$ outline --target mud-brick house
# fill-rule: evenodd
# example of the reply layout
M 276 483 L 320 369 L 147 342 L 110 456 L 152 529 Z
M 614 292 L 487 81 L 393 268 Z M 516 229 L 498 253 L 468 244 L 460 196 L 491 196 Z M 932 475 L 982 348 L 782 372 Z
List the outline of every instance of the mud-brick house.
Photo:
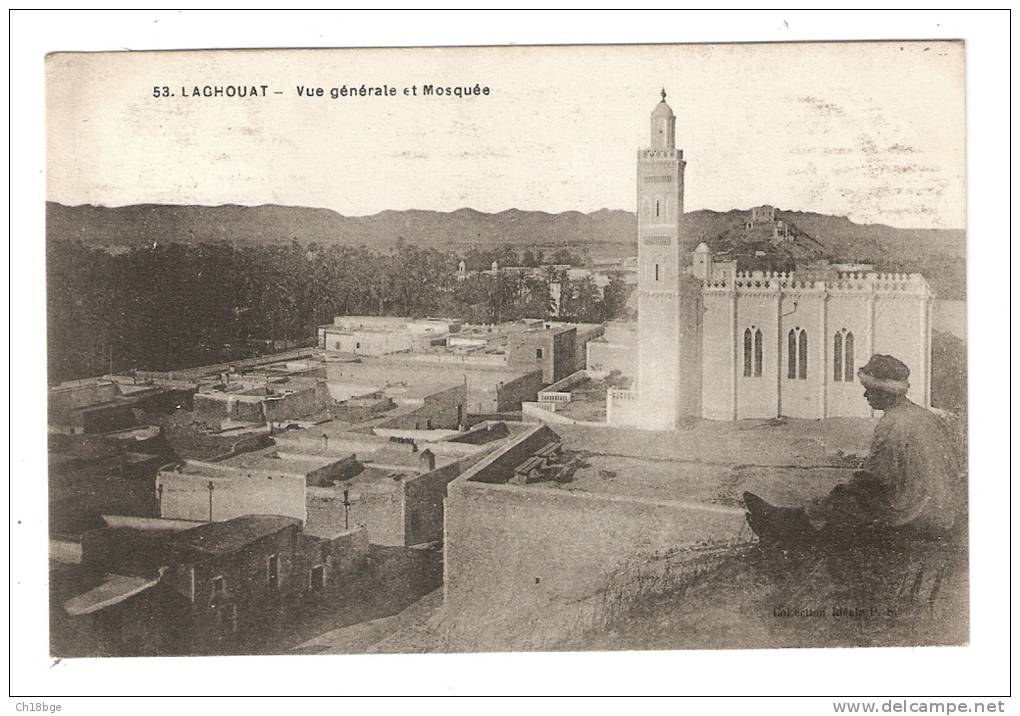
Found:
M 326 538 L 305 536 L 299 519 L 273 515 L 248 515 L 221 522 L 193 523 L 154 520 L 147 526 L 106 528 L 88 533 L 82 537 L 80 564 L 66 565 L 56 587 L 66 597 L 54 626 L 53 653 L 65 656 L 65 649 L 84 651 L 83 655 L 142 655 L 258 652 L 262 642 L 285 626 L 289 613 L 309 594 L 326 596 L 339 590 L 360 568 L 368 546 L 364 530 L 349 530 Z

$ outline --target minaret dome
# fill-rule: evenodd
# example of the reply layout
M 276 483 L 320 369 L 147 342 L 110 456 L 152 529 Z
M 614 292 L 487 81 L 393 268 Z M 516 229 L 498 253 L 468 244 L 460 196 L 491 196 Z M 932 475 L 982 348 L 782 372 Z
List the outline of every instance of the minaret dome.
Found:
M 650 132 L 651 136 L 651 148 L 671 150 L 675 149 L 675 124 L 676 120 L 674 112 L 666 102 L 666 93 L 664 89 L 660 92 L 662 99 L 656 106 L 651 115 Z

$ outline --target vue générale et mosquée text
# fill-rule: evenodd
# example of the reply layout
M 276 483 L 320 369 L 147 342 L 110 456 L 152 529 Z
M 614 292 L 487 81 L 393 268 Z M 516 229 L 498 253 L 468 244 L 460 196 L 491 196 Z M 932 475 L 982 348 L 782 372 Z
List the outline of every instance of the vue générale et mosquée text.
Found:
M 203 99 L 208 98 L 257 99 L 291 94 L 300 98 L 348 99 L 386 97 L 444 97 L 467 98 L 491 95 L 491 88 L 480 83 L 459 85 L 414 84 L 400 87 L 386 84 L 380 85 L 341 85 L 330 87 L 307 85 L 295 85 L 292 92 L 275 88 L 266 84 L 257 83 L 251 84 L 197 85 L 153 85 L 151 94 L 153 98 Z

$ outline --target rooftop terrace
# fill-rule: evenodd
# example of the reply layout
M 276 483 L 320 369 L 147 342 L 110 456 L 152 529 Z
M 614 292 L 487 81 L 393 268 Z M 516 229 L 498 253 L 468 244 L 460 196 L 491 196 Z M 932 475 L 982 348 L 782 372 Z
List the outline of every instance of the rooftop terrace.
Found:
M 856 418 L 837 418 L 822 420 L 750 420 L 734 422 L 696 421 L 688 429 L 670 433 L 563 425 L 552 426 L 563 441 L 565 456 L 574 459 L 577 468 L 570 483 L 538 482 L 527 489 L 551 489 L 656 499 L 703 502 L 727 506 L 741 506 L 740 494 L 748 489 L 779 503 L 792 504 L 827 492 L 838 483 L 847 480 L 867 453 L 876 420 Z

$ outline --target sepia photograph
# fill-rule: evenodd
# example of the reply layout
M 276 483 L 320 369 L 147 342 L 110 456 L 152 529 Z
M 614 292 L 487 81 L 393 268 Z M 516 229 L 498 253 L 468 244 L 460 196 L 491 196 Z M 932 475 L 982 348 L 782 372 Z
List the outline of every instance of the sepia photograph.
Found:
M 51 649 L 54 656 L 905 646 L 967 643 L 966 306 L 963 46 L 952 42 L 242 52 L 51 54 L 47 59 L 47 286 Z M 603 77 L 598 94 L 577 80 L 591 71 Z M 903 95 L 905 82 L 927 91 Z
M 975 44 L 940 33 L 926 39 L 770 40 L 608 43 L 289 47 L 214 49 L 56 46 L 39 56 L 41 166 L 38 326 L 46 345 L 33 359 L 46 387 L 25 385 L 46 418 L 36 519 L 11 513 L 12 544 L 23 521 L 38 527 L 46 547 L 18 556 L 40 575 L 26 582 L 47 629 L 31 633 L 57 679 L 86 671 L 212 669 L 262 663 L 285 670 L 361 668 L 471 657 L 515 681 L 534 670 L 582 692 L 601 688 L 549 669 L 559 656 L 658 659 L 664 674 L 700 658 L 722 679 L 745 680 L 749 662 L 837 664 L 840 652 L 884 664 L 899 650 L 921 665 L 979 647 L 991 614 L 979 604 L 988 560 L 1013 563 L 1005 542 L 993 557 L 976 504 L 994 477 L 970 459 L 983 425 L 1003 425 L 976 404 L 970 375 L 983 358 L 972 301 L 975 232 L 968 102 Z M 161 12 L 151 24 L 197 17 Z

